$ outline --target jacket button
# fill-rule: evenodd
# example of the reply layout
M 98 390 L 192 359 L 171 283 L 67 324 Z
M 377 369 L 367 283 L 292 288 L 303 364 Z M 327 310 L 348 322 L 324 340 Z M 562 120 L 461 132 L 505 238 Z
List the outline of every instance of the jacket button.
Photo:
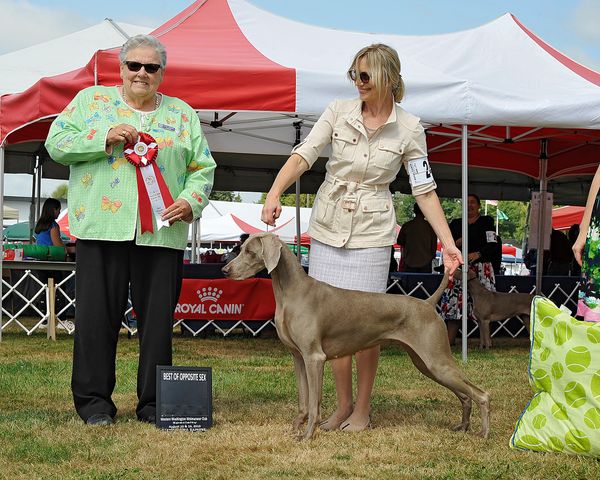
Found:
M 368 155 L 366 154 L 364 154 L 364 158 L 367 158 Z
M 338 135 L 338 133 L 334 133 L 334 136 L 337 137 Z
M 352 141 L 355 143 L 356 141 L 355 137 Z

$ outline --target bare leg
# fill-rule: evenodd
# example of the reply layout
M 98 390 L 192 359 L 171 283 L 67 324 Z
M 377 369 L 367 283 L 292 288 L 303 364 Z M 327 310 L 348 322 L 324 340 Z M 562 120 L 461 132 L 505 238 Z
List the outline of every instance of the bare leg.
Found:
M 351 416 L 339 427 L 345 431 L 361 431 L 368 427 L 370 423 L 370 413 L 371 409 L 370 400 L 378 365 L 380 350 L 380 346 L 376 346 L 356 353 L 357 365 L 357 397 L 355 406 Z
M 337 406 L 335 411 L 331 414 L 329 418 L 320 424 L 320 427 L 325 430 L 333 430 L 339 428 L 340 424 L 352 413 L 353 404 L 352 391 L 352 356 L 344 357 L 330 360 L 335 381 L 337 400 Z

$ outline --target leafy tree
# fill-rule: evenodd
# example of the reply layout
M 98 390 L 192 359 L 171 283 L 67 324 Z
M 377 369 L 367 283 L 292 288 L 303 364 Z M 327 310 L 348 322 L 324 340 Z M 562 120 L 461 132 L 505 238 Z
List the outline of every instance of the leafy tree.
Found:
M 51 195 L 52 198 L 61 199 L 66 199 L 68 195 L 68 183 L 65 183 L 58 185 Z
M 235 192 L 227 191 L 212 191 L 209 198 L 211 200 L 219 201 L 238 202 L 242 202 L 242 199 L 239 193 Z
M 498 207 L 508 218 L 505 220 L 499 220 L 498 231 L 504 243 L 510 243 L 516 245 L 521 245 L 525 235 L 527 207 L 527 202 L 511 201 L 498 201 Z M 488 206 L 488 216 L 496 217 L 496 206 Z
M 299 198 L 301 207 L 312 207 L 316 196 L 315 194 L 300 194 Z M 296 194 L 283 194 L 280 199 L 282 206 L 296 206 Z M 263 193 L 258 203 L 264 204 L 266 199 L 266 193 Z
M 451 198 L 441 198 L 440 201 L 443 210 L 447 221 L 449 223 L 454 219 L 462 217 L 462 203 L 461 199 Z

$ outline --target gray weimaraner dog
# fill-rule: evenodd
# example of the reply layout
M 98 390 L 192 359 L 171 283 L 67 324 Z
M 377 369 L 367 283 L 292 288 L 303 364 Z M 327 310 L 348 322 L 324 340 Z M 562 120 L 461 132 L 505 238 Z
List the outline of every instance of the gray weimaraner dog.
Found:
M 473 399 L 479 405 L 482 425 L 480 435 L 487 439 L 489 432 L 489 394 L 468 381 L 458 368 L 451 354 L 444 323 L 436 312 L 435 306 L 448 280 L 447 274 L 429 301 L 401 295 L 352 291 L 333 287 L 308 276 L 285 244 L 272 234 L 263 233 L 250 236 L 235 259 L 223 268 L 224 275 L 232 279 L 243 280 L 266 268 L 271 275 L 276 303 L 275 322 L 279 338 L 290 349 L 293 356 L 299 392 L 299 413 L 292 425 L 297 432 L 308 418 L 308 424 L 303 436 L 306 439 L 311 438 L 319 421 L 324 364 L 326 360 L 352 354 L 360 350 L 391 341 L 398 343 L 405 348 L 416 367 L 424 374 L 449 389 L 460 399 L 462 406 L 462 420 L 455 430 L 466 431 L 469 427 Z
M 534 295 L 532 294 L 513 292 L 492 292 L 485 288 L 471 269 L 467 274 L 467 287 L 470 294 L 473 299 L 473 314 L 480 330 L 480 348 L 485 349 L 492 347 L 490 328 L 491 321 L 501 321 L 517 315 L 521 317 L 525 327 L 529 332 L 530 324 L 530 317 L 531 305 Z M 458 274 L 462 278 L 462 273 L 459 269 L 455 271 L 455 279 Z

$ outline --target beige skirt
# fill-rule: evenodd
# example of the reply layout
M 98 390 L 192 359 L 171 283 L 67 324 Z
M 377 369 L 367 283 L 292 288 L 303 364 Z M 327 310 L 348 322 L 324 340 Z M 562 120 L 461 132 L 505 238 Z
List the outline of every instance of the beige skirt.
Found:
M 371 292 L 385 292 L 389 276 L 389 268 L 391 256 L 391 247 L 378 247 L 355 249 L 349 249 L 330 246 L 312 239 L 309 260 L 309 275 L 314 278 L 336 287 L 352 290 Z

